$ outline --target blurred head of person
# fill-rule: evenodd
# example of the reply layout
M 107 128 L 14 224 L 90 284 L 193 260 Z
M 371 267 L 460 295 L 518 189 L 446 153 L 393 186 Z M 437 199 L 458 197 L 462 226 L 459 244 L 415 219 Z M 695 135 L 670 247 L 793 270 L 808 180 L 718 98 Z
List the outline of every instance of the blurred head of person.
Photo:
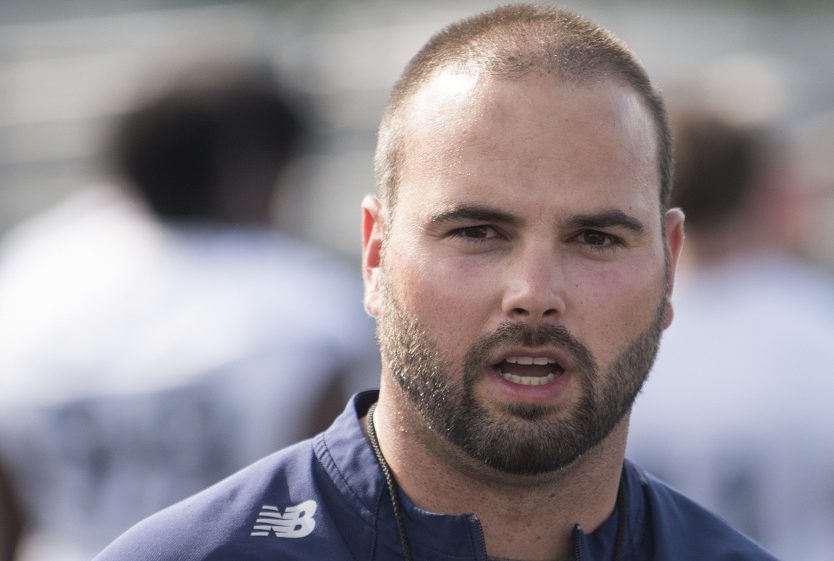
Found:
M 114 128 L 110 151 L 110 166 L 160 219 L 169 222 L 202 222 L 253 225 L 270 223 L 272 202 L 280 175 L 299 147 L 305 131 L 302 117 L 288 95 L 265 66 L 212 61 L 194 65 L 165 84 L 123 116 Z
M 749 253 L 791 252 L 797 248 L 803 236 L 804 210 L 803 184 L 786 137 L 776 130 L 761 124 L 739 124 L 707 112 L 692 110 L 673 119 L 676 156 L 672 205 L 681 207 L 686 214 L 687 234 L 687 257 L 696 264 L 719 263 Z

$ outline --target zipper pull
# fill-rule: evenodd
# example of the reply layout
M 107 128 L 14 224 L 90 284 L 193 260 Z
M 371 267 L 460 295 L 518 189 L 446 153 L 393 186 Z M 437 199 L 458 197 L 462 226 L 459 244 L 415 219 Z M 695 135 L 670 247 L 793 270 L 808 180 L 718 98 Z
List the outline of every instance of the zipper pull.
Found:
M 574 547 L 574 555 L 572 561 L 581 561 L 582 558 L 581 553 L 582 548 L 581 547 L 582 541 L 584 538 L 584 532 L 578 522 L 574 527 L 572 534 L 572 539 Z

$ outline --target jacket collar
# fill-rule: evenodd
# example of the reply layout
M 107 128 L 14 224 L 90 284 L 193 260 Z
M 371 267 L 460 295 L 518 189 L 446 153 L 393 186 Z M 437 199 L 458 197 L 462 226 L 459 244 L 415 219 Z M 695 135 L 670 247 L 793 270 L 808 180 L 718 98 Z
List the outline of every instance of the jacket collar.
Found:
M 363 433 L 360 420 L 379 396 L 376 390 L 354 395 L 344 411 L 325 432 L 315 438 L 314 447 L 318 459 L 339 492 L 372 531 L 366 535 L 376 543 L 367 545 L 381 559 L 401 559 L 401 549 L 393 511 L 382 474 L 372 450 Z M 450 515 L 427 512 L 418 507 L 400 490 L 400 499 L 406 518 L 406 530 L 416 559 L 456 560 L 471 559 L 486 561 L 481 525 L 474 514 Z M 643 502 L 637 471 L 627 462 L 624 466 L 621 492 L 625 493 L 627 527 L 623 537 L 624 561 L 630 558 L 627 552 L 633 550 L 643 522 Z M 574 532 L 574 546 L 579 549 L 581 561 L 608 561 L 612 558 L 618 523 L 618 509 L 592 534 L 585 534 L 578 526 Z
M 573 539 L 575 550 L 580 550 L 580 555 L 574 555 L 574 561 L 608 561 L 612 559 L 627 561 L 646 558 L 643 553 L 646 545 L 644 541 L 646 523 L 645 510 L 646 506 L 642 488 L 645 483 L 642 473 L 629 462 L 625 460 L 622 472 L 618 499 L 614 510 L 607 520 L 592 533 L 586 535 L 578 525 L 574 530 Z M 620 522 L 624 524 L 620 544 L 616 544 Z M 615 556 L 617 549 L 620 554 Z

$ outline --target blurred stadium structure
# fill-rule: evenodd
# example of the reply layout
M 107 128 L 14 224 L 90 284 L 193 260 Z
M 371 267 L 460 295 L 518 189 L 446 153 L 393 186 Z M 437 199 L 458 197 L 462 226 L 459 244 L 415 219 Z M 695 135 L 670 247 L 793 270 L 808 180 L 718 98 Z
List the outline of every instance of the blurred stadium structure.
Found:
M 455 18 L 499 3 L 482 1 L 297 1 L 244 3 L 168 2 L 141 0 L 23 2 L 12 0 L 0 4 L 0 233 L 67 194 L 96 180 L 102 138 L 110 119 L 124 110 L 158 76 L 163 76 L 182 62 L 208 53 L 227 58 L 259 58 L 279 66 L 283 76 L 319 113 L 314 145 L 293 174 L 297 188 L 275 209 L 296 233 L 353 258 L 358 252 L 360 195 L 373 189 L 371 158 L 375 128 L 389 87 L 409 56 L 435 30 Z M 818 152 L 813 163 L 829 192 L 819 205 L 825 219 L 811 249 L 817 257 L 834 269 L 834 175 L 830 153 L 834 104 L 834 4 L 826 2 L 680 2 L 599 0 L 594 2 L 564 2 L 610 27 L 634 47 L 665 92 L 671 108 L 712 97 L 744 118 L 772 120 L 801 134 L 801 141 Z

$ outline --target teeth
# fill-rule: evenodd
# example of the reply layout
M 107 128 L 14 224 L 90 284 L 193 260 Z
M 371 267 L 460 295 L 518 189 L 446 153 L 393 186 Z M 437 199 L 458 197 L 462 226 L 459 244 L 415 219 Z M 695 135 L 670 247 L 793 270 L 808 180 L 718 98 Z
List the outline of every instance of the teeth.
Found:
M 531 365 L 540 365 L 555 364 L 554 360 L 547 357 L 509 357 L 505 359 L 506 362 L 512 364 Z
M 550 372 L 544 376 L 521 376 L 508 372 L 499 371 L 499 373 L 504 379 L 517 384 L 529 386 L 545 385 L 551 382 L 560 375 L 563 371 L 553 359 L 546 357 L 512 356 L 514 357 L 507 357 L 504 361 L 509 364 L 530 365 L 542 366 L 555 365 L 556 372 Z
M 545 376 L 537 377 L 520 376 L 509 373 L 501 373 L 502 378 L 517 384 L 531 386 L 547 384 L 555 379 L 557 375 L 553 373 L 550 373 Z

